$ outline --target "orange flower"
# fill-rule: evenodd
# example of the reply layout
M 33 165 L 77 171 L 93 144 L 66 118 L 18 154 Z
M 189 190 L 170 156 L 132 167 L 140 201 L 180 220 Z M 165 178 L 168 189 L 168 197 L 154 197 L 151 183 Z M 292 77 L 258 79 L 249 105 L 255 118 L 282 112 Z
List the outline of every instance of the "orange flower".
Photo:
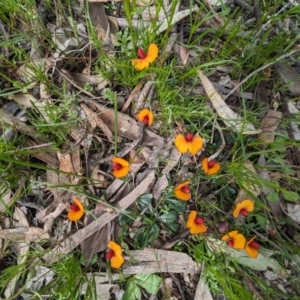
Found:
M 248 217 L 249 212 L 253 211 L 254 207 L 254 203 L 251 200 L 247 199 L 246 199 L 236 205 L 236 207 L 233 212 L 233 217 L 236 218 L 241 214 L 246 217 L 247 215 Z
M 183 201 L 187 201 L 191 199 L 191 194 L 190 187 L 188 185 L 192 182 L 188 181 L 186 181 L 176 186 L 174 190 L 175 195 L 178 199 Z
M 217 173 L 221 168 L 221 164 L 213 160 L 209 161 L 208 162 L 208 158 L 204 158 L 202 162 L 202 166 L 205 173 L 209 175 L 212 175 Z
M 153 122 L 154 117 L 152 112 L 148 109 L 144 109 L 140 111 L 137 116 L 138 120 L 146 125 L 150 126 L 154 123 Z
M 226 241 L 227 245 L 230 247 L 240 250 L 244 248 L 246 243 L 246 239 L 243 234 L 238 233 L 238 231 L 236 230 L 228 233 L 221 238 L 222 241 Z
M 188 229 L 189 227 L 191 235 L 192 234 L 197 234 L 206 232 L 208 228 L 204 223 L 204 221 L 201 217 L 197 216 L 197 211 L 192 211 L 190 212 L 186 225 Z
M 130 169 L 129 164 L 126 160 L 125 160 L 121 158 L 115 157 L 113 158 L 112 159 L 113 164 L 112 166 L 113 172 L 113 176 L 117 178 L 120 178 L 126 176 L 129 172 Z
M 186 136 L 182 135 L 183 134 L 178 134 L 175 139 L 175 146 L 177 147 L 178 151 L 182 153 L 186 153 L 188 151 L 192 154 L 194 155 L 202 148 L 204 143 L 202 138 L 199 136 L 195 136 L 191 133 L 187 133 Z
M 258 251 L 257 249 L 261 246 L 255 241 L 254 240 L 256 237 L 255 236 L 247 242 L 245 246 L 245 250 L 248 255 L 252 258 L 257 258 L 258 256 Z
M 152 43 L 151 43 L 146 54 L 143 49 L 140 48 L 139 47 L 137 52 L 139 57 L 138 59 L 133 59 L 131 62 L 134 67 L 138 70 L 142 70 L 148 68 L 150 64 L 154 62 L 158 56 L 158 48 L 156 44 Z
M 75 198 L 71 199 L 73 200 L 71 201 L 75 203 L 76 204 L 72 204 L 69 206 L 68 219 L 71 221 L 78 221 L 83 216 L 85 211 L 83 206 L 79 199 Z
M 107 244 L 107 248 L 112 249 L 106 253 L 106 259 L 111 261 L 110 262 L 111 267 L 118 269 L 119 268 L 123 265 L 124 261 L 124 256 L 123 258 L 121 246 L 114 242 L 115 241 L 111 241 Z

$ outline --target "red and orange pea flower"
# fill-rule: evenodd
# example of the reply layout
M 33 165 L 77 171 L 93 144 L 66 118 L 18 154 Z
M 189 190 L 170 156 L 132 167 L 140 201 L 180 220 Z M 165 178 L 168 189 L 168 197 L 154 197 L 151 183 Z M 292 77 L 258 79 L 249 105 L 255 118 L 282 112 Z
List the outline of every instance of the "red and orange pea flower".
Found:
M 191 133 L 187 133 L 185 136 L 182 134 L 178 134 L 175 139 L 175 145 L 178 150 L 180 153 L 184 153 L 188 152 L 192 154 L 193 155 L 197 154 L 202 148 L 204 143 L 203 139 L 199 136 L 195 136 Z
M 233 217 L 237 219 L 240 214 L 246 217 L 248 216 L 249 212 L 252 212 L 254 208 L 254 204 L 252 200 L 248 199 L 246 199 L 241 202 L 237 204 L 233 212 Z
M 243 234 L 240 233 L 236 230 L 232 231 L 231 231 L 225 235 L 221 238 L 222 241 L 226 241 L 226 244 L 230 247 L 239 250 L 244 249 L 246 244 L 246 239 Z
M 69 220 L 72 221 L 78 221 L 84 215 L 85 211 L 83 206 L 81 202 L 78 198 L 74 198 L 72 199 L 73 205 L 72 203 L 69 207 L 68 215 L 67 215 Z
M 137 118 L 138 120 L 146 125 L 151 126 L 153 124 L 154 116 L 152 112 L 148 109 L 144 109 L 142 110 L 138 113 Z
M 252 258 L 257 258 L 259 253 L 258 254 L 258 249 L 260 246 L 255 240 L 256 237 L 254 235 L 254 237 L 247 242 L 246 241 L 245 249 L 246 253 Z
M 107 245 L 107 246 L 110 250 L 106 253 L 106 259 L 110 261 L 110 264 L 112 268 L 116 268 L 116 269 L 120 268 L 123 264 L 124 262 L 124 258 L 122 254 L 122 250 L 120 245 L 119 245 L 113 241 L 110 241 Z
M 208 158 L 204 158 L 202 162 L 203 171 L 207 174 L 210 175 L 216 174 L 221 168 L 221 164 L 213 160 L 209 161 L 208 162 Z
M 185 201 L 187 201 L 191 199 L 191 190 L 189 186 L 191 183 L 190 181 L 186 181 L 182 183 L 177 185 L 174 189 L 175 196 L 180 200 Z
M 132 59 L 131 64 L 138 70 L 142 70 L 147 68 L 151 65 L 150 64 L 154 62 L 158 56 L 158 52 L 159 52 L 157 45 L 155 43 L 151 43 L 148 48 L 147 54 L 142 48 L 138 48 L 137 52 L 139 58 L 135 59 Z
M 206 232 L 208 228 L 204 223 L 204 219 L 197 215 L 197 211 L 191 211 L 188 217 L 188 219 L 186 225 L 189 230 L 191 234 L 198 234 Z
M 113 176 L 117 178 L 121 178 L 125 176 L 129 173 L 130 169 L 129 162 L 121 158 L 115 157 L 113 157 L 112 160 L 113 164 L 112 165 L 113 172 Z

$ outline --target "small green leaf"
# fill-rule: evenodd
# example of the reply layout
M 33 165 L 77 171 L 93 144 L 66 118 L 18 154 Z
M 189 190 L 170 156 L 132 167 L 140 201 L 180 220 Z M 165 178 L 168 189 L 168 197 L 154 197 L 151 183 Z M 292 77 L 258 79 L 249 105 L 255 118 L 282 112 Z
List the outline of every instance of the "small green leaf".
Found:
M 160 216 L 160 220 L 164 223 L 168 224 L 172 224 L 176 222 L 178 217 L 178 213 L 176 211 L 172 210 L 167 213 Z
M 141 299 L 141 293 L 140 289 L 134 280 L 135 279 L 131 279 L 127 281 L 126 288 L 125 292 L 122 298 L 122 300 L 137 300 Z
M 263 229 L 265 229 L 267 224 L 267 219 L 263 216 L 259 215 L 255 215 L 255 217 L 259 226 Z
M 275 202 L 279 201 L 279 196 L 277 192 L 271 192 L 269 195 L 268 193 L 267 200 L 271 202 Z
M 285 199 L 289 201 L 296 202 L 298 201 L 299 197 L 299 196 L 296 192 L 284 190 L 282 192 Z
M 146 208 L 148 208 L 151 213 L 153 210 L 152 204 L 151 204 L 153 197 L 153 195 L 151 194 L 143 194 L 145 195 L 141 195 L 138 199 L 137 202 L 138 206 L 141 211 L 145 209 Z
M 140 286 L 146 290 L 150 293 L 156 295 L 159 289 L 162 282 L 162 278 L 154 274 L 146 274 L 142 273 L 144 274 L 136 274 L 134 277 L 135 282 Z
M 170 207 L 178 212 L 184 212 L 186 211 L 187 203 L 188 202 L 182 201 L 175 199 L 171 198 L 173 199 L 170 199 L 166 200 L 166 203 L 170 205 Z

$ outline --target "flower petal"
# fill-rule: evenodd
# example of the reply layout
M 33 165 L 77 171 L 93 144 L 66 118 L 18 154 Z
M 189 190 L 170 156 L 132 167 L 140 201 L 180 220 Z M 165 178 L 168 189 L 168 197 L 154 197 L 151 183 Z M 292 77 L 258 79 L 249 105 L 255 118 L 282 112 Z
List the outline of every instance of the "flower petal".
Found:
M 247 199 L 237 204 L 233 212 L 233 217 L 236 218 L 239 216 L 241 210 L 244 209 L 248 211 L 249 212 L 253 211 L 254 207 L 254 203 L 251 200 Z
M 107 247 L 113 251 L 114 251 L 114 254 L 117 255 L 122 255 L 122 250 L 121 246 L 114 242 L 115 241 L 110 241 L 109 243 L 108 241 Z
M 158 56 L 158 47 L 155 43 L 151 43 L 149 46 L 147 53 L 147 57 L 146 58 L 150 64 L 151 63 L 154 62 Z
M 140 122 L 143 122 L 145 117 L 148 117 L 148 125 L 151 126 L 153 124 L 154 116 L 152 112 L 148 109 L 144 109 L 142 110 L 138 113 L 137 117 Z
M 67 216 L 70 221 L 78 221 L 83 216 L 84 212 L 85 211 L 80 210 L 78 211 L 69 211 Z
M 85 210 L 81 202 L 78 198 L 73 198 L 72 201 L 73 202 L 78 206 L 79 210 L 77 211 L 72 211 L 74 210 L 69 211 L 67 216 L 70 221 L 78 221 L 84 214 Z
M 192 183 L 189 181 L 185 181 L 185 182 L 178 184 L 175 188 L 175 190 L 180 189 L 181 189 L 186 186 L 190 185 Z
M 208 228 L 205 224 L 194 224 L 190 229 L 190 233 L 193 234 L 197 234 L 206 232 Z
M 175 139 L 175 145 L 179 152 L 182 153 L 186 153 L 188 150 L 188 146 L 189 148 L 188 142 L 187 142 L 185 137 L 182 134 L 178 134 Z
M 129 167 L 129 162 L 121 158 L 115 157 L 113 157 L 112 160 L 113 163 L 117 163 L 124 167 Z
M 211 175 L 216 174 L 221 168 L 221 164 L 217 162 L 215 162 L 214 166 L 210 168 L 209 167 L 208 174 Z
M 246 239 L 243 234 L 239 234 L 241 233 L 238 234 L 233 237 L 234 242 L 233 247 L 233 248 L 241 250 L 242 249 L 244 249 L 246 243 Z
M 209 158 L 204 158 L 202 162 L 202 166 L 203 170 L 206 174 L 209 174 L 208 159 Z
M 255 236 L 247 242 L 245 248 L 246 253 L 252 258 L 257 258 L 259 253 L 258 254 L 258 250 L 257 249 L 252 247 L 249 244 L 257 237 Z
M 116 269 L 120 268 L 123 265 L 124 261 L 124 257 L 121 255 L 117 255 L 113 256 L 110 260 L 110 264 L 112 268 L 116 268 Z
M 180 190 L 175 189 L 174 193 L 175 193 L 176 198 L 178 198 L 178 199 L 183 201 L 187 201 L 191 199 L 191 193 L 187 193 Z
M 197 211 L 191 211 L 188 217 L 188 219 L 186 223 L 187 228 L 191 228 L 194 223 L 195 225 L 195 220 L 197 215 Z
M 188 144 L 188 149 L 190 153 L 194 155 L 197 154 L 200 149 L 202 149 L 204 142 L 203 144 L 203 139 L 199 136 L 194 136 L 192 140 Z
M 149 60 L 148 62 L 147 58 L 143 58 L 145 59 L 132 59 L 131 62 L 134 67 L 138 70 L 142 70 L 148 68 L 149 66 Z
M 236 230 L 232 231 L 228 233 L 221 238 L 222 241 L 226 241 L 232 238 L 238 234 L 238 232 L 239 231 Z
M 117 170 L 113 170 L 113 176 L 116 178 L 121 178 L 125 176 L 129 173 L 130 169 L 129 167 L 122 167 L 122 168 Z

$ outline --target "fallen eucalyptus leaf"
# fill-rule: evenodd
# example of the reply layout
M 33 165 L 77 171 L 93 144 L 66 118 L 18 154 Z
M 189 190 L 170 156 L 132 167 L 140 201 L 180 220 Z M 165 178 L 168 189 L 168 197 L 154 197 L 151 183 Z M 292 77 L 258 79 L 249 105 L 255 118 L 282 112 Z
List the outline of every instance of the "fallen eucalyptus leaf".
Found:
M 210 80 L 198 69 L 198 75 L 202 83 L 204 89 L 212 104 L 214 108 L 222 119 L 225 124 L 233 130 L 243 134 L 257 134 L 261 132 L 261 129 L 255 129 L 254 125 L 246 122 L 243 118 L 232 110 L 225 102 L 216 90 Z

